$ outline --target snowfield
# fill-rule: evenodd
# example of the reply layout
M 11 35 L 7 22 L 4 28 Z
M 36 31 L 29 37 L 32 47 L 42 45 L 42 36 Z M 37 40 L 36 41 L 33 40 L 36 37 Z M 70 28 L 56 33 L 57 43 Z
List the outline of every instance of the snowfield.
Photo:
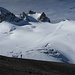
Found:
M 3 6 L 1 7 L 0 8 L 0 55 L 9 56 L 7 57 L 23 58 L 39 60 L 48 61 L 60 62 L 69 63 L 75 64 L 75 15 L 75 0 L 15 0 L 14 2 L 11 0 L 6 1 L 4 0 L 0 0 L 0 6 Z M 33 10 L 31 14 L 29 14 L 28 10 Z M 43 12 L 44 12 L 43 16 L 41 17 L 40 17 Z M 7 9 L 9 9 L 11 11 L 10 13 Z M 14 12 L 16 14 L 13 14 Z M 4 8 L 8 8 L 6 9 Z M 36 10 L 36 14 L 35 12 Z M 11 13 L 12 11 L 13 13 Z M 50 22 L 49 20 L 50 18 Z
M 75 21 L 67 20 L 63 21 L 59 22 L 61 23 L 55 23 L 55 24 L 44 22 L 46 23 L 40 22 L 30 22 L 31 25 L 18 26 L 5 21 L 4 20 L 1 24 L 0 22 L 0 55 L 2 55 L 10 57 L 24 58 L 33 59 L 47 61 L 51 61 L 60 62 L 71 63 L 75 64 Z

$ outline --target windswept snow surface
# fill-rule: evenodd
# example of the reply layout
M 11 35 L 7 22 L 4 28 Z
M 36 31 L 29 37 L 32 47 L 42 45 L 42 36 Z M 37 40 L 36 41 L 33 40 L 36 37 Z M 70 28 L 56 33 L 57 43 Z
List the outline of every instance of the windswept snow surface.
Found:
M 0 55 L 2 55 L 10 57 L 15 57 L 22 58 L 20 57 L 24 58 L 33 59 L 47 61 L 51 61 L 60 62 L 71 63 L 75 64 L 75 21 L 71 21 L 70 19 L 70 21 L 66 20 L 67 21 L 61 21 L 60 23 L 50 24 L 52 23 L 34 22 L 30 22 L 31 25 L 18 26 L 5 21 L 1 23 L 0 24 Z

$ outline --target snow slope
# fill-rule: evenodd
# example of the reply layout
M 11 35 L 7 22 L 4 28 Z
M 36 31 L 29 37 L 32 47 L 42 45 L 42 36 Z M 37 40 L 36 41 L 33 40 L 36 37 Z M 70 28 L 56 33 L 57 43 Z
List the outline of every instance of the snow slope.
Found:
M 26 58 L 39 60 L 50 61 L 63 62 L 67 63 L 71 63 L 75 64 L 75 48 L 74 44 L 75 46 L 75 40 L 74 42 L 75 36 L 75 21 L 71 21 L 65 20 L 67 21 L 62 21 L 59 23 L 53 24 L 49 23 L 37 22 L 39 23 L 35 22 L 31 22 L 30 21 L 31 25 L 27 25 L 21 26 L 14 25 L 8 22 L 3 21 L 5 22 L 0 23 L 0 55 L 2 55 L 12 57 L 17 57 L 21 58 L 21 56 L 22 54 L 22 58 Z
M 13 3 L 12 0 L 4 1 L 6 0 L 0 0 L 0 5 L 9 9 L 13 12 L 17 13 L 31 10 L 43 12 L 43 11 L 46 12 L 47 16 L 50 18 L 52 23 L 34 22 L 29 22 L 29 24 L 28 25 L 25 21 L 18 23 L 12 23 L 4 21 L 0 23 L 0 55 L 8 56 L 9 57 L 13 57 L 33 59 L 47 61 L 53 61 L 58 62 L 71 63 L 75 64 L 75 15 L 74 17 L 75 11 L 75 0 L 15 0 Z M 33 15 L 29 15 L 36 19 L 41 14 L 39 13 Z M 61 21 L 64 20 L 66 18 L 70 20 Z M 5 10 L 4 8 L 3 11 Z M 8 5 L 9 3 L 9 7 Z M 0 10 L 1 12 L 1 8 Z

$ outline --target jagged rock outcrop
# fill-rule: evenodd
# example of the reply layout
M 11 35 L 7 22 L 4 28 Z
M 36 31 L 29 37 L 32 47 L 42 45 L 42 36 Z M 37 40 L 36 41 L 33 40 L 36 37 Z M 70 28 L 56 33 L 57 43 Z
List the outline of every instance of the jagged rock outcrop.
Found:
M 31 10 L 27 13 L 23 12 L 24 13 L 20 14 L 20 18 L 28 22 L 40 22 L 38 21 L 43 22 L 47 22 L 51 23 L 50 19 L 49 19 L 43 11 L 41 14 L 42 15 L 38 15 L 41 13 L 37 13 Z
M 35 12 L 31 10 L 30 10 L 28 14 L 36 14 L 36 12 Z
M 21 20 L 19 18 L 14 15 L 14 14 L 10 12 L 6 9 L 2 7 L 0 7 L 0 22 L 5 21 L 13 21 L 11 22 L 15 21 L 13 22 L 19 22 Z
M 50 19 L 48 18 L 44 12 L 42 12 L 42 13 L 38 19 L 39 21 L 44 22 L 50 22 L 51 23 Z
M 30 22 L 30 21 L 27 14 L 24 12 L 21 14 L 20 13 L 20 18 L 28 22 Z
M 15 16 L 15 15 L 6 9 L 2 7 L 0 7 L 0 22 L 7 21 L 11 22 L 11 23 L 14 23 L 17 24 L 18 22 L 19 24 L 25 24 L 25 23 L 27 24 L 27 23 L 29 23 L 29 22 L 39 22 L 40 20 L 41 22 L 51 22 L 50 19 L 46 16 L 46 14 L 43 12 L 43 13 L 41 13 L 41 15 L 39 15 L 40 13 L 37 13 L 31 10 L 27 13 L 24 12 L 20 14 L 20 17 Z M 20 23 L 19 23 L 20 22 Z M 27 23 L 26 22 L 27 22 Z

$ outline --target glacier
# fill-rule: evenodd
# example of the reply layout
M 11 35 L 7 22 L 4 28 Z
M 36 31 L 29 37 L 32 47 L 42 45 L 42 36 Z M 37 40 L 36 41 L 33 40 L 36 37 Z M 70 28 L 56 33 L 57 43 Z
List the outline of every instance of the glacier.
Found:
M 22 7 L 21 8 L 17 7 L 19 8 L 17 9 L 15 7 L 13 7 L 12 6 L 12 10 L 11 7 L 6 6 L 8 4 L 3 5 L 0 3 L 3 7 L 5 7 L 9 9 L 13 12 L 15 11 L 20 12 L 25 11 L 23 10 L 27 11 L 31 9 L 37 11 L 41 11 L 41 12 L 34 14 L 28 14 L 28 16 L 30 20 L 29 22 L 25 20 L 27 19 L 25 18 L 21 19 L 19 13 L 14 15 L 12 12 L 13 15 L 12 17 L 15 16 L 15 18 L 19 20 L 19 22 L 15 22 L 17 21 L 13 19 L 11 22 L 10 20 L 11 18 L 11 14 L 9 17 L 10 19 L 6 18 L 0 23 L 0 55 L 7 56 L 7 57 L 24 58 L 37 60 L 46 61 L 52 61 L 57 62 L 70 63 L 75 64 L 75 19 L 74 12 L 75 14 L 75 9 L 74 4 L 75 6 L 75 1 L 73 0 L 52 0 L 46 1 L 48 0 L 41 1 L 43 0 L 39 1 L 35 0 L 36 1 L 27 0 L 25 4 L 23 0 L 22 2 L 24 3 L 23 5 L 29 3 L 29 4 L 24 6 L 24 8 L 23 7 L 21 3 L 21 6 L 19 3 L 18 5 Z M 39 16 L 40 16 L 42 11 L 44 11 L 48 14 L 46 16 L 50 17 L 51 23 L 47 22 L 44 22 L 38 21 Z M 7 10 L 1 7 L 0 8 L 0 12 L 2 8 L 3 10 L 3 14 L 8 13 L 12 13 Z M 11 4 L 12 3 L 13 5 L 12 0 L 10 3 L 10 1 L 7 3 Z M 46 5 L 44 6 L 40 6 L 43 5 L 46 3 Z M 21 9 L 22 10 L 18 10 L 20 9 Z M 37 2 L 37 4 L 35 3 Z M 1 11 L 0 13 L 1 15 Z M 29 7 L 26 7 L 27 6 Z

